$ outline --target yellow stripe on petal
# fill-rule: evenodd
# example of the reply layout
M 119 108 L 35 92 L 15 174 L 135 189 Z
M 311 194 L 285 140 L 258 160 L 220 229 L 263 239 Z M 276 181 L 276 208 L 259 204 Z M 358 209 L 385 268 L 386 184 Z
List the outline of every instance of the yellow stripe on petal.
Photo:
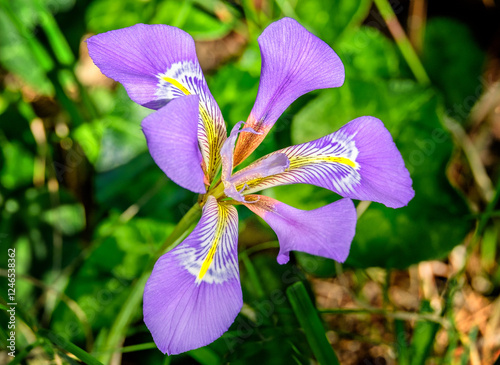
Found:
M 217 208 L 218 212 L 217 226 L 215 234 L 211 243 L 209 251 L 203 262 L 199 273 L 197 277 L 197 282 L 201 281 L 206 274 L 208 270 L 213 262 L 216 252 L 227 225 L 229 212 L 227 207 L 218 204 Z
M 305 183 L 325 187 L 342 194 L 350 193 L 360 182 L 360 166 L 357 160 L 359 152 L 354 141 L 355 134 L 349 135 L 340 131 L 324 137 L 321 139 L 289 147 L 275 152 L 264 157 L 233 175 L 233 179 L 237 180 L 236 189 L 244 189 L 243 194 L 248 194 L 275 186 L 299 183 Z M 285 154 L 289 160 L 289 165 L 287 169 L 279 173 L 265 177 L 252 178 L 248 172 L 264 160 L 270 158 L 276 154 Z M 247 174 L 249 179 L 243 179 Z M 238 179 L 239 175 L 243 178 Z
M 330 162 L 337 163 L 349 166 L 357 169 L 357 163 L 351 159 L 344 157 L 330 156 L 326 156 L 304 157 L 297 156 L 290 158 L 290 169 L 298 168 L 304 166 L 310 165 L 316 163 L 326 162 Z
M 161 77 L 163 80 L 171 84 L 180 90 L 186 95 L 190 95 L 191 93 L 188 89 L 176 80 L 172 78 L 163 76 L 165 77 Z

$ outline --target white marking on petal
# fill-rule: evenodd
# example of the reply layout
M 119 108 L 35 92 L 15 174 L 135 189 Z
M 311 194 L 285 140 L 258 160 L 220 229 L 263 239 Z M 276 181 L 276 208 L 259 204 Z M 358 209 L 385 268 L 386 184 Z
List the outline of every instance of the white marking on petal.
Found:
M 207 201 L 203 215 L 206 219 L 198 234 L 199 247 L 193 247 L 188 246 L 177 250 L 176 256 L 180 263 L 189 273 L 193 275 L 194 279 L 198 284 L 203 281 L 209 284 L 220 284 L 234 278 L 238 278 L 239 274 L 237 256 L 230 254 L 237 242 L 238 226 L 238 218 L 236 209 L 232 206 L 225 205 L 221 205 L 212 197 Z M 213 259 L 210 263 L 206 272 L 202 275 L 200 275 L 204 263 L 210 251 L 214 245 L 216 245 Z

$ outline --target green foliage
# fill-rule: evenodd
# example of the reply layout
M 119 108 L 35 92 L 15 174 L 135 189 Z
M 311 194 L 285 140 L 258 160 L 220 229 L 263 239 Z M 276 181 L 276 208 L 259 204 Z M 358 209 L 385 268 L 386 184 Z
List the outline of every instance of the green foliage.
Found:
M 233 24 L 229 22 L 222 22 L 215 16 L 196 4 L 192 1 L 181 1 L 169 0 L 160 2 L 156 5 L 154 1 L 149 1 L 143 2 L 132 0 L 127 0 L 119 2 L 111 0 L 95 0 L 89 8 L 86 15 L 88 27 L 94 32 L 99 33 L 115 29 L 119 29 L 139 23 L 162 24 L 167 24 L 180 27 L 197 39 L 217 39 L 222 37 L 228 33 L 232 28 Z
M 151 111 L 132 102 L 122 86 L 83 85 L 74 70 L 85 64 L 78 51 L 84 35 L 126 27 L 139 23 L 178 26 L 215 52 L 236 36 L 244 40 L 237 51 L 231 50 L 205 77 L 229 127 L 249 116 L 258 90 L 261 62 L 257 37 L 264 26 L 284 16 L 292 16 L 335 49 L 345 65 L 346 81 L 340 88 L 312 92 L 300 98 L 284 113 L 251 159 L 283 147 L 316 139 L 333 132 L 354 118 L 370 114 L 382 120 L 390 131 L 412 177 L 416 196 L 406 208 L 394 210 L 373 202 L 360 217 L 346 268 L 356 267 L 356 276 L 368 276 L 366 268 L 402 269 L 426 260 L 442 259 L 470 233 L 475 221 L 462 197 L 451 184 L 445 171 L 458 145 L 442 123 L 447 114 L 464 123 L 481 90 L 480 76 L 485 57 L 466 25 L 447 18 L 431 18 L 427 24 L 421 59 L 433 85 L 423 86 L 417 82 L 400 47 L 388 36 L 386 24 L 374 11 L 372 1 L 280 0 L 273 1 L 131 0 L 24 0 L 0 2 L 0 243 L 17 249 L 18 346 L 20 350 L 13 363 L 21 363 L 31 356 L 51 362 L 106 364 L 121 351 L 127 363 L 169 364 L 309 364 L 314 358 L 321 364 L 339 363 L 325 332 L 352 340 L 348 320 L 347 330 L 320 318 L 312 293 L 316 283 L 325 283 L 342 272 L 341 264 L 297 251 L 287 265 L 276 264 L 277 240 L 273 231 L 242 206 L 240 210 L 240 268 L 244 307 L 227 333 L 210 345 L 168 359 L 157 350 L 143 322 L 141 307 L 143 288 L 157 257 L 191 230 L 200 211 L 189 211 L 198 197 L 168 180 L 150 157 L 140 123 Z M 400 364 L 424 364 L 431 355 L 440 323 L 424 316 L 436 315 L 428 300 L 418 299 L 421 308 L 414 322 L 398 318 L 384 326 L 396 338 L 391 350 Z M 333 192 L 307 185 L 290 185 L 271 189 L 263 193 L 298 209 L 316 209 L 340 198 Z M 497 265 L 499 227 L 486 226 L 494 214 L 495 201 L 480 218 L 481 269 L 491 274 L 492 285 L 500 286 L 500 270 Z M 456 359 L 455 350 L 464 349 L 462 361 L 470 354 L 454 326 L 446 329 L 450 341 L 444 364 Z M 0 300 L 1 344 L 5 345 L 6 301 Z M 388 292 L 384 292 L 384 303 L 377 313 L 389 317 Z M 477 330 L 470 331 L 469 341 L 476 341 Z M 374 343 L 368 334 L 358 341 Z M 453 295 L 448 290 L 443 294 L 450 303 Z M 5 285 L 2 281 L 0 296 L 4 299 Z M 0 252 L 2 270 L 6 253 Z
M 426 31 L 424 50 L 422 60 L 433 82 L 443 93 L 449 113 L 455 118 L 464 122 L 470 110 L 481 94 L 482 88 L 486 82 L 481 75 L 485 60 L 484 53 L 475 42 L 469 29 L 463 24 L 454 20 L 445 18 L 437 18 L 429 21 Z
M 327 339 L 324 329 L 316 309 L 313 304 L 304 286 L 300 281 L 287 288 L 287 295 L 290 301 L 295 314 L 300 324 L 304 329 L 308 341 L 319 364 L 325 365 L 329 364 L 334 365 L 339 364 L 339 361 Z

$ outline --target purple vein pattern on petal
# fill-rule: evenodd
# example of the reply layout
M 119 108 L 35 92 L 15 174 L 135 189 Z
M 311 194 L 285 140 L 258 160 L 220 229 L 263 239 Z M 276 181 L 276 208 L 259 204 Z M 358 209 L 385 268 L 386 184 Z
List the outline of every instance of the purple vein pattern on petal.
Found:
M 210 195 L 203 210 L 201 220 L 190 235 L 176 248 L 162 256 L 157 262 L 144 290 L 144 320 L 156 344 L 161 351 L 170 355 L 184 352 L 207 345 L 215 340 L 228 330 L 242 307 L 242 294 L 239 276 L 237 253 L 238 216 L 234 206 L 221 205 Z
M 156 163 L 169 178 L 179 185 L 196 193 L 205 193 L 204 174 L 202 168 L 202 158 L 198 143 L 197 134 L 199 107 L 199 96 L 191 95 L 175 99 L 156 112 L 149 115 L 142 121 L 142 128 L 145 135 L 150 153 Z
M 198 136 L 205 165 L 204 169 L 209 180 L 214 176 L 219 165 L 219 151 L 226 137 L 225 124 L 218 106 L 210 92 L 198 61 L 196 54 L 194 41 L 190 35 L 175 27 L 164 25 L 152 25 L 138 24 L 131 27 L 111 31 L 93 36 L 87 40 L 90 57 L 105 75 L 123 84 L 132 100 L 144 106 L 157 110 L 171 100 L 181 96 L 192 94 L 200 95 L 200 107 Z
M 249 195 L 247 201 L 257 200 L 250 204 L 245 204 L 248 208 L 266 221 L 276 233 L 279 241 L 280 249 L 277 261 L 281 264 L 287 263 L 289 259 L 289 252 L 293 250 L 333 259 L 340 262 L 344 262 L 349 254 L 350 247 L 355 231 L 357 216 L 353 202 L 349 199 L 345 198 L 315 210 L 305 211 L 294 208 L 269 197 L 257 195 Z
M 284 18 L 267 27 L 258 39 L 262 58 L 261 77 L 256 101 L 245 126 L 263 134 L 255 135 L 243 132 L 237 143 L 235 153 L 235 165 L 237 165 L 255 150 L 279 117 L 292 102 L 302 95 L 316 89 L 338 87 L 343 84 L 345 76 L 343 64 L 335 52 L 324 42 L 308 31 L 296 21 L 290 18 Z
M 287 171 L 265 178 L 246 181 L 247 189 L 243 192 L 247 194 L 274 186 L 298 183 L 305 183 L 327 188 L 345 197 L 353 199 L 376 201 L 394 209 L 407 205 L 414 195 L 411 178 L 402 158 L 389 132 L 379 119 L 367 116 L 358 118 L 347 124 L 338 131 L 317 140 L 293 146 L 274 152 L 262 158 L 267 158 L 271 155 L 281 153 L 286 154 L 290 161 L 290 165 Z M 244 174 L 246 170 L 252 168 L 253 164 L 237 173 Z M 259 159 L 254 164 L 259 164 Z

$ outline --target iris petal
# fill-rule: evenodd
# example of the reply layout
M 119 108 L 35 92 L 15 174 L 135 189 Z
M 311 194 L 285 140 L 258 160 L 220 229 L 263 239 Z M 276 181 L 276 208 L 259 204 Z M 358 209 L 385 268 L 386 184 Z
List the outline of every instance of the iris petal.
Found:
M 157 262 L 145 287 L 144 296 L 144 320 L 156 344 L 161 351 L 170 355 L 177 354 L 207 345 L 221 336 L 234 321 L 242 306 L 242 294 L 239 276 L 237 253 L 238 216 L 234 206 L 221 205 L 213 197 L 209 196 L 200 221 L 193 231 L 179 246 L 162 256 Z
M 327 188 L 345 197 L 353 199 L 374 201 L 379 202 L 389 207 L 398 208 L 407 205 L 414 195 L 411 178 L 402 158 L 390 134 L 381 121 L 373 117 L 360 117 L 350 122 L 336 132 L 314 141 L 289 147 L 272 153 L 260 159 L 266 159 L 275 154 L 284 154 L 290 159 L 290 166 L 286 171 L 266 178 L 255 179 L 243 182 L 248 188 L 244 193 L 250 193 L 274 186 L 299 183 L 305 183 Z M 255 165 L 261 163 L 259 160 L 239 172 L 243 174 Z
M 225 125 L 221 112 L 208 87 L 197 58 L 194 41 L 190 35 L 180 29 L 165 25 L 152 25 L 138 24 L 131 27 L 111 31 L 93 36 L 87 40 L 87 44 L 91 58 L 100 69 L 103 74 L 123 84 L 132 100 L 144 106 L 154 109 L 159 109 L 171 100 L 188 95 L 199 95 L 198 136 L 204 163 L 204 169 L 209 180 L 213 178 L 220 164 L 219 152 L 226 137 Z
M 243 133 L 237 143 L 235 153 L 235 167 L 256 149 L 279 117 L 292 102 L 302 95 L 316 89 L 338 87 L 343 84 L 345 76 L 343 64 L 335 52 L 324 42 L 308 31 L 296 21 L 290 18 L 284 18 L 268 26 L 258 39 L 262 58 L 262 65 L 260 82 L 255 104 L 245 125 L 262 134 L 258 135 Z
M 277 259 L 278 263 L 283 264 L 289 262 L 289 252 L 293 250 L 303 252 L 344 262 L 348 255 L 351 243 L 355 233 L 356 221 L 356 210 L 353 203 L 350 199 L 345 198 L 315 210 L 307 211 L 296 209 L 269 197 L 258 195 L 251 195 L 246 197 L 248 201 L 256 201 L 252 204 L 245 204 L 248 208 L 266 221 L 276 233 L 278 237 L 280 248 L 279 254 Z
M 192 95 L 176 99 L 171 102 L 156 112 L 151 114 L 143 120 L 142 125 L 150 153 L 156 163 L 169 178 L 179 185 L 196 193 L 205 193 L 204 174 L 202 168 L 202 158 L 198 143 L 197 134 L 199 107 L 198 96 Z

